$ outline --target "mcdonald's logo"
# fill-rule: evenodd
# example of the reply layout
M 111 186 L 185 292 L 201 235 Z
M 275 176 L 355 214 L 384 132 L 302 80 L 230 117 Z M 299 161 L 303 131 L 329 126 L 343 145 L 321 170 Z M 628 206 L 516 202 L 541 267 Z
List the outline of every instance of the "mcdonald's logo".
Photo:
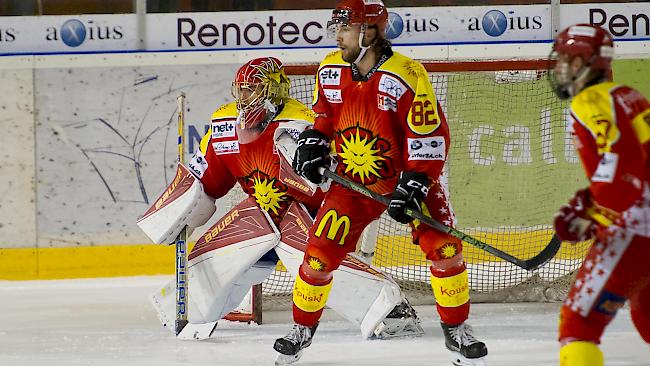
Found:
M 343 225 L 343 230 L 339 241 L 339 245 L 343 245 L 346 238 L 349 232 L 350 228 L 350 220 L 348 216 L 343 216 L 339 217 L 337 212 L 333 209 L 330 209 L 322 218 L 315 233 L 316 236 L 320 238 L 327 224 L 331 220 L 327 234 L 327 239 L 334 241 Z

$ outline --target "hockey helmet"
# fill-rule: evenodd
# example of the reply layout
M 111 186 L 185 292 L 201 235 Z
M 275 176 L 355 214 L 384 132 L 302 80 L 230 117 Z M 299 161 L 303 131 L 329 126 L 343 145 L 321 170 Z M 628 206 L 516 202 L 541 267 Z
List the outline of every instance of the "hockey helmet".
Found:
M 273 57 L 263 57 L 250 60 L 238 69 L 232 84 L 232 95 L 235 99 L 239 116 L 239 128 L 243 130 L 258 127 L 268 123 L 267 118 L 272 118 L 279 108 L 289 97 L 290 80 L 285 73 L 281 61 Z
M 388 19 L 388 13 L 386 8 L 381 0 L 340 0 L 333 11 L 331 21 L 328 22 L 328 30 L 333 31 L 338 24 L 347 25 L 358 24 L 376 27 L 380 36 L 384 37 Z
M 595 79 L 611 79 L 611 64 L 614 54 L 613 42 L 612 37 L 605 29 L 591 24 L 576 24 L 565 29 L 556 36 L 551 55 L 551 59 L 556 61 L 553 71 L 550 75 L 555 92 L 562 99 L 567 99 L 577 94 L 583 88 Z M 576 56 L 583 60 L 581 69 L 573 70 L 572 62 Z

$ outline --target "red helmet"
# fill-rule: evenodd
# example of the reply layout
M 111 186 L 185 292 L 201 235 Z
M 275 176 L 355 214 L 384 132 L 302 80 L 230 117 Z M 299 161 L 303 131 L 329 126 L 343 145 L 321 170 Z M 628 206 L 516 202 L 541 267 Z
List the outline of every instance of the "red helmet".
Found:
M 290 81 L 284 71 L 282 63 L 277 58 L 271 57 L 264 57 L 254 59 L 249 61 L 239 68 L 235 76 L 235 80 L 232 84 L 232 94 L 235 99 L 237 104 L 237 108 L 240 113 L 241 128 L 250 128 L 259 125 L 271 110 L 278 107 L 289 98 Z
M 386 8 L 381 0 L 340 0 L 332 14 L 332 19 L 331 23 L 338 24 L 365 24 L 369 26 L 376 26 L 380 35 L 384 36 L 388 20 L 388 13 Z
M 550 76 L 554 88 L 560 98 L 565 99 L 575 95 L 583 88 L 591 83 L 596 79 L 611 79 L 611 64 L 614 54 L 612 37 L 605 29 L 589 24 L 576 24 L 565 29 L 557 35 L 553 47 L 551 58 L 557 60 L 554 71 Z M 570 63 L 578 55 L 583 61 L 583 67 L 576 71 L 571 69 Z
M 569 27 L 558 34 L 554 43 L 553 50 L 560 55 L 581 56 L 584 61 L 589 64 L 592 70 L 603 70 L 608 71 L 611 67 L 611 63 L 614 53 L 612 36 L 603 28 L 589 24 L 577 24 Z

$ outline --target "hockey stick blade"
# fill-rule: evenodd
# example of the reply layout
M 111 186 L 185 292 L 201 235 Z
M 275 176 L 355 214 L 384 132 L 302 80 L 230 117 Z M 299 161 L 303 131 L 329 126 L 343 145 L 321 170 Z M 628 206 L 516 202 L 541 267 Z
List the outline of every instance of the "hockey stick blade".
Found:
M 447 233 L 462 240 L 499 258 L 509 262 L 525 270 L 530 271 L 537 269 L 549 261 L 557 252 L 561 245 L 561 241 L 554 234 L 551 240 L 542 251 L 532 258 L 525 260 L 517 258 L 503 251 L 461 232 L 455 228 L 449 227 L 427 216 L 424 216 L 421 212 L 406 208 L 405 213 L 409 216 L 439 231 Z M 327 169 L 321 168 L 320 171 L 325 177 L 347 188 L 362 194 L 388 206 L 390 202 L 389 198 L 381 195 L 357 183 L 350 181 Z

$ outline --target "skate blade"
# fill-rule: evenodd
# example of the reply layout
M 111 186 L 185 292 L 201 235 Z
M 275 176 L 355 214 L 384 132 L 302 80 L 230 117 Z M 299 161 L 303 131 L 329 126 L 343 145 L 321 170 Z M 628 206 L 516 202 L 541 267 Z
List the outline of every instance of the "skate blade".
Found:
M 486 362 L 485 357 L 471 359 L 463 356 L 459 353 L 457 352 L 452 352 L 453 356 L 452 360 L 452 364 L 455 366 L 487 366 Z
M 285 355 L 280 353 L 279 352 L 274 365 L 278 366 L 285 365 L 289 365 L 294 363 L 298 361 L 301 357 L 303 352 L 301 349 L 297 354 L 293 355 Z

